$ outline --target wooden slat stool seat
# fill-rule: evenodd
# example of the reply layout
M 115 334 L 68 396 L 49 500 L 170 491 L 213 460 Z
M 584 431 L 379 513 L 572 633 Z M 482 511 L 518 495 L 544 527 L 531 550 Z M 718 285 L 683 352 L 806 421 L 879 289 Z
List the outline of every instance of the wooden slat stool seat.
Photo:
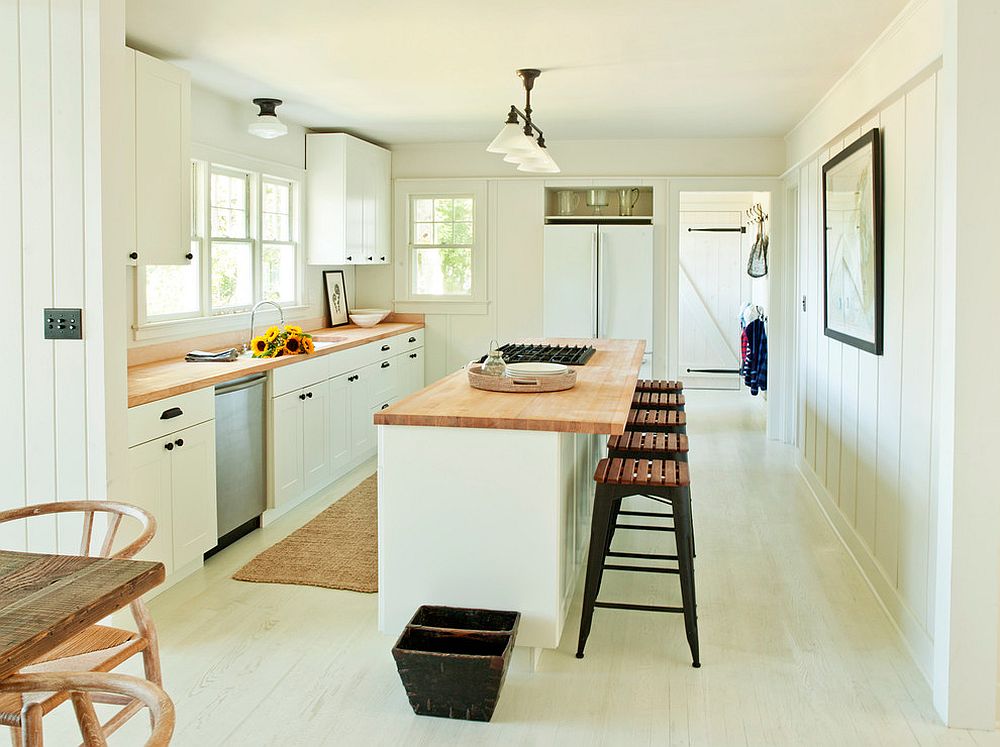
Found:
M 633 408 L 647 409 L 676 409 L 683 410 L 685 406 L 685 399 L 684 395 L 679 393 L 646 391 L 636 390 L 633 396 L 632 405 Z
M 625 432 L 672 433 L 686 434 L 686 412 L 679 410 L 653 409 L 637 408 L 633 407 L 629 413 L 626 425 Z
M 636 391 L 660 392 L 676 392 L 678 393 L 683 391 L 683 382 L 668 380 L 638 379 L 636 387 Z
M 625 434 L 610 436 L 607 443 L 609 457 L 660 459 L 666 459 L 686 462 L 689 449 L 688 437 L 684 434 L 676 433 L 660 433 L 636 431 L 627 431 Z
M 611 457 L 600 460 L 594 477 L 596 486 L 582 615 L 576 657 L 582 659 L 591 628 L 595 608 L 675 613 L 683 614 L 688 642 L 694 667 L 700 667 L 690 513 L 690 479 L 687 463 L 673 460 Z M 602 601 L 598 598 L 604 570 L 678 575 L 680 581 L 682 607 Z M 676 538 L 676 554 L 661 554 L 612 551 L 611 546 L 614 534 L 617 529 L 662 532 L 673 531 Z M 628 512 L 621 510 L 622 499 L 632 496 L 641 496 L 670 507 L 672 513 Z M 674 527 L 617 523 L 620 516 L 672 517 Z M 607 563 L 609 558 L 640 559 L 668 563 L 660 566 L 626 565 L 617 562 Z

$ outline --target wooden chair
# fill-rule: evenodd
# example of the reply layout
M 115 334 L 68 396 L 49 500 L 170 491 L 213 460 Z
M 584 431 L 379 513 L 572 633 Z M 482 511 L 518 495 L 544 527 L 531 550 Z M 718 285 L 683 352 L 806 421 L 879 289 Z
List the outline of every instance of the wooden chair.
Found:
M 32 694 L 58 692 L 66 693 L 72 702 L 86 747 L 107 747 L 106 734 L 94 710 L 93 702 L 107 702 L 108 698 L 98 699 L 91 694 L 110 695 L 117 701 L 136 702 L 149 709 L 151 718 L 151 733 L 145 747 L 165 747 L 169 744 L 175 724 L 175 715 L 173 703 L 161 687 L 146 680 L 119 674 L 84 672 L 49 672 L 15 675 L 0 681 L 0 697 L 24 698 L 30 705 L 25 705 L 25 710 L 38 710 L 42 706 L 26 697 Z M 42 747 L 41 729 L 25 728 L 25 747 Z
M 30 666 L 23 669 L 22 674 L 39 674 L 55 672 L 93 673 L 110 671 L 137 654 L 141 654 L 146 680 L 162 687 L 162 680 L 156 630 L 145 604 L 138 598 L 129 604 L 138 632 L 100 625 L 92 626 L 54 649 Z M 79 555 L 130 559 L 149 543 L 156 531 L 156 520 L 144 510 L 127 504 L 108 501 L 67 501 L 34 505 L 0 512 L 0 523 L 68 513 L 83 513 L 83 529 Z M 12 742 L 17 747 L 22 744 L 22 735 L 27 734 L 25 745 L 40 744 L 42 717 L 70 698 L 71 692 L 55 689 L 30 696 L 4 690 L 0 698 L 0 724 L 12 727 Z M 111 695 L 106 697 L 94 696 L 97 701 L 124 706 L 100 727 L 106 737 L 114 732 L 143 707 L 141 699 Z M 126 517 L 136 520 L 141 527 L 138 537 L 122 549 L 112 554 L 112 550 L 123 521 Z M 108 526 L 96 552 L 91 553 L 96 514 L 108 514 Z M 34 743 L 30 735 L 38 735 Z

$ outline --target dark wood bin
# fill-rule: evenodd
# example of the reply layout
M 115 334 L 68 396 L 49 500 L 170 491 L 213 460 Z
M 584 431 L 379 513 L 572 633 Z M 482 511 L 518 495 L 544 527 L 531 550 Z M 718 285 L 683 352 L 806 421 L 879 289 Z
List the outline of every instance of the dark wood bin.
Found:
M 401 635 L 392 650 L 399 674 L 415 714 L 469 720 L 488 721 L 492 718 L 506 674 L 521 613 L 476 609 L 424 606 L 419 609 Z

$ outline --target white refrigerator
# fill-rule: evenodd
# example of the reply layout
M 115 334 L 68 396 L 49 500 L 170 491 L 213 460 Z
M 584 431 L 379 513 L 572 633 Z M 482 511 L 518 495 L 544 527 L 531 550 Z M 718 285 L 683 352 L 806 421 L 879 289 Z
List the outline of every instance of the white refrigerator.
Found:
M 651 379 L 653 345 L 653 226 L 622 225 L 546 225 L 544 235 L 543 334 L 547 337 L 646 339 L 646 349 L 640 376 Z

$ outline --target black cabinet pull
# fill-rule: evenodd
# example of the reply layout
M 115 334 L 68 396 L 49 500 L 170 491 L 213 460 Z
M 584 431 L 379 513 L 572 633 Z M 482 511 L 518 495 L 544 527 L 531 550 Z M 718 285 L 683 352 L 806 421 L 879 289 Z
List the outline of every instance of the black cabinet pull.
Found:
M 384 257 L 386 256 L 382 256 L 381 258 L 380 256 L 380 261 L 384 262 L 386 258 Z
M 383 363 L 382 361 L 381 368 L 383 368 L 384 369 L 390 367 L 390 362 L 388 361 L 384 361 Z
M 416 353 L 412 353 L 408 356 L 412 359 L 414 359 L 418 357 L 418 354 Z
M 381 347 L 381 351 L 385 352 L 390 350 L 390 345 L 386 344 Z
M 408 340 L 409 343 L 413 343 L 417 341 L 417 338 L 415 337 L 409 337 Z
M 173 442 L 169 442 L 165 444 L 164 448 L 169 451 L 173 450 L 174 446 Z
M 161 413 L 160 420 L 168 420 L 183 415 L 183 411 L 178 407 L 174 407 L 166 410 Z
M 373 261 L 373 257 L 371 256 L 367 257 L 368 261 Z
M 352 375 L 354 376 L 349 376 L 347 380 L 350 382 L 352 382 L 358 380 L 359 376 L 357 375 Z
M 189 252 L 190 253 L 185 254 L 185 258 L 190 261 L 191 259 L 192 261 L 194 254 Z
M 300 394 L 299 397 L 300 400 L 305 400 L 306 397 L 304 393 L 302 394 Z
M 308 392 L 305 396 L 310 399 L 313 397 L 313 393 L 312 392 Z
M 138 259 L 138 252 L 134 251 L 129 253 L 129 258 L 134 261 Z
M 348 261 L 352 261 L 352 256 L 347 256 L 346 259 Z
M 179 438 L 174 442 L 177 447 L 182 447 L 184 444 L 184 440 Z
M 386 403 L 382 405 L 380 409 L 382 409 L 382 410 L 386 409 L 390 406 L 389 403 Z

